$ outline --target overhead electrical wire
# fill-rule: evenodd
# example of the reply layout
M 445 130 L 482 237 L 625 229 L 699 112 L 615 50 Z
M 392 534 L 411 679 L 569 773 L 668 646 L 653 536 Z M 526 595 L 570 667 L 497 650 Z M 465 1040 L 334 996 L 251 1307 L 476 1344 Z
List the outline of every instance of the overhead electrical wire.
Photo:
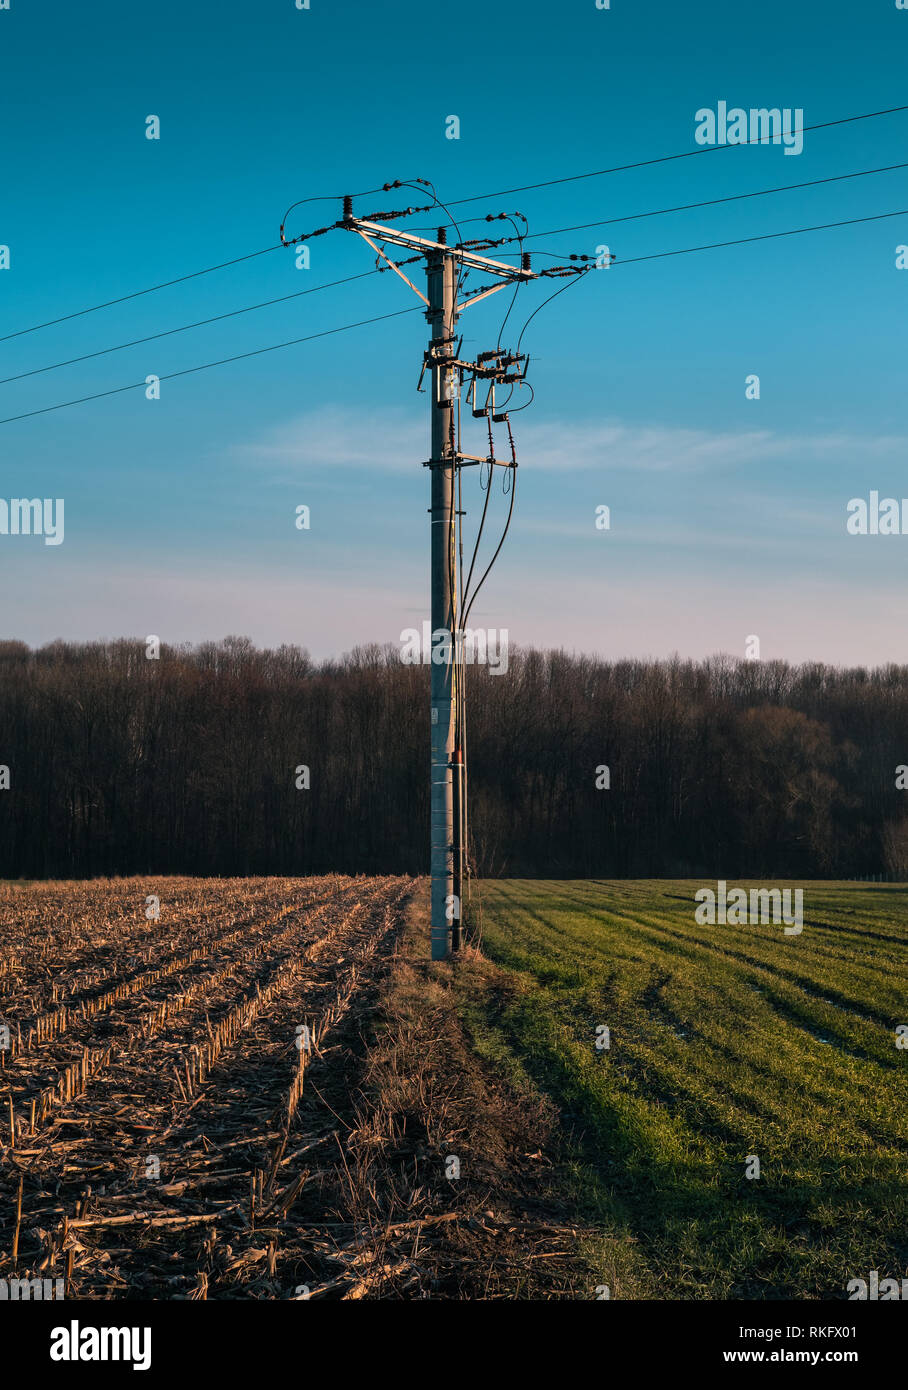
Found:
M 771 137 L 762 137 L 758 140 L 702 146 L 695 149 L 574 175 L 566 176 L 448 201 L 450 206 L 460 206 L 470 202 L 484 201 L 518 192 L 533 191 L 539 189 L 592 178 L 716 152 L 720 150 L 771 143 Z M 795 128 L 794 134 L 823 129 L 897 113 L 908 111 L 908 104 L 906 104 Z
M 507 215 L 507 219 L 514 227 L 518 244 L 518 252 L 522 260 L 525 239 L 527 234 L 527 222 L 523 214 L 518 213 L 511 215 Z M 519 278 L 515 283 L 514 291 L 503 319 L 497 336 L 496 349 L 500 351 L 502 336 L 510 315 L 515 305 L 519 291 L 526 281 Z M 517 231 L 517 227 L 514 217 L 521 217 L 524 223 L 524 230 L 522 234 Z
M 83 362 L 88 360 L 204 326 L 321 291 L 339 286 L 374 275 L 377 271 L 371 270 L 258 303 L 240 308 L 124 343 L 108 347 L 70 359 L 25 371 L 12 376 L 0 379 L 0 386 L 29 377 Z
M 583 274 L 573 279 L 569 280 L 533 310 L 524 324 L 519 335 L 515 352 L 519 354 L 524 335 L 531 321 L 552 301 L 583 278 Z M 591 267 L 584 273 L 590 273 Z
M 507 413 L 503 416 L 507 425 L 511 455 L 511 464 L 506 466 L 505 479 L 510 473 L 511 479 L 510 487 L 505 486 L 503 491 L 511 493 L 511 501 L 508 515 L 502 536 L 490 562 L 473 591 L 470 586 L 482 538 L 491 493 L 495 459 L 494 443 L 491 419 L 487 412 L 486 416 L 489 434 L 488 481 L 483 489 L 481 465 L 480 467 L 480 487 L 486 494 L 466 581 L 462 590 L 466 609 L 460 625 L 465 625 L 475 597 L 491 570 L 504 543 L 510 524 L 513 511 L 516 482 L 517 459 L 515 443 Z
M 462 606 L 470 591 L 470 585 L 482 536 L 490 498 L 492 486 L 493 465 L 491 459 L 494 452 L 494 447 L 492 441 L 490 424 L 490 454 L 488 483 L 484 488 L 482 482 L 482 465 L 480 465 L 480 487 L 485 493 L 485 499 L 479 525 L 468 574 L 462 590 Z
M 449 218 L 450 222 L 457 232 L 458 236 L 462 241 L 459 225 L 450 212 L 449 206 L 439 199 L 434 185 L 429 180 L 417 180 L 418 184 L 429 189 L 434 200 L 435 205 L 441 207 Z M 454 289 L 454 301 L 457 301 L 465 273 L 462 260 L 458 265 L 457 277 Z M 419 191 L 415 183 L 409 182 L 400 186 L 413 188 Z
M 907 168 L 908 161 L 905 162 L 797 183 L 779 186 L 681 205 L 659 209 L 539 232 L 529 233 L 525 239 L 559 234 L 611 225 L 678 212 L 705 208 L 742 200 L 746 200 L 783 192 L 802 189 Z
M 298 207 L 321 201 L 325 202 L 329 201 L 342 202 L 344 196 L 361 197 L 376 195 L 385 190 L 378 188 L 363 191 L 349 195 L 318 195 L 298 200 L 288 207 L 281 221 L 281 232 L 285 228 L 289 214 Z
M 416 307 L 411 307 L 318 332 L 181 370 L 157 376 L 158 381 L 170 380 L 207 370 L 211 368 L 257 356 L 301 343 L 351 330 L 362 326 L 421 311 Z M 146 386 L 147 382 L 143 380 L 89 395 L 73 400 L 0 419 L 0 425 L 46 413 Z
M 491 462 L 489 480 L 466 585 L 468 599 L 461 623 L 465 626 L 469 618 L 475 599 L 492 569 L 504 544 L 512 520 L 516 493 L 516 459 L 515 466 L 510 470 L 512 479 L 510 503 L 508 513 L 499 543 L 487 567 L 474 590 L 470 591 L 470 583 L 482 536 L 491 490 L 491 479 L 492 467 Z M 774 233 L 688 248 L 683 248 L 650 256 L 636 257 L 614 262 L 617 264 L 627 264 L 644 260 L 680 254 L 688 254 L 698 250 L 717 249 L 724 246 L 735 245 L 745 242 L 795 235 L 845 225 L 852 225 L 857 222 L 876 220 L 891 216 L 903 215 L 906 210 L 895 213 L 878 215 L 871 218 L 851 219 L 841 222 L 821 224 L 808 228 L 793 229 L 779 233 Z M 566 291 L 577 280 L 571 279 L 535 308 L 523 325 L 518 338 L 515 353 L 519 354 L 523 339 L 530 322 L 555 298 Z M 507 410 L 514 391 L 513 388 L 502 409 L 511 413 L 516 413 L 532 403 L 533 396 L 524 406 L 517 407 L 512 411 Z M 524 240 L 536 235 L 558 235 L 557 229 L 520 238 L 521 254 Z M 837 181 L 832 179 L 816 180 L 817 183 Z M 606 223 L 593 223 L 586 226 L 609 225 Z M 491 443 L 491 426 L 490 429 L 490 453 L 494 453 Z M 579 230 L 584 228 L 574 227 L 561 230 Z M 730 198 L 714 201 L 722 202 L 735 200 Z M 758 194 L 738 195 L 739 197 L 763 195 Z M 907 167 L 904 165 L 894 165 L 887 168 Z M 882 172 L 885 170 L 861 171 L 864 172 Z M 856 177 L 861 175 L 847 175 L 842 177 Z M 586 273 L 594 269 L 590 264 Z M 633 220 L 621 218 L 615 221 Z M 655 214 L 642 214 L 642 217 Z M 665 209 L 669 211 L 682 209 Z M 783 190 L 775 189 L 766 192 Z M 518 239 L 510 237 L 511 241 Z M 578 275 L 577 279 L 584 278 Z M 510 192 L 517 190 L 506 190 Z
M 155 292 L 282 249 L 283 245 L 279 242 L 260 249 L 138 290 L 125 295 L 80 309 L 0 336 L 1 343 Z M 768 138 L 732 145 L 705 146 L 673 154 L 563 177 L 448 201 L 447 208 L 495 198 L 516 192 L 525 192 L 691 157 L 724 149 L 742 148 L 748 145 L 768 143 Z M 908 103 L 801 127 L 800 132 L 820 130 L 908 111 Z M 375 189 L 355 196 L 363 196 L 385 190 Z M 308 198 L 302 202 L 325 200 Z
M 498 557 L 506 539 L 513 515 L 516 492 L 516 482 L 517 470 L 515 465 L 510 470 L 512 477 L 512 483 L 510 491 L 510 501 L 508 513 L 499 543 L 486 569 L 473 590 L 468 596 L 466 608 L 462 620 L 462 625 L 465 627 L 476 598 Z M 489 489 L 491 491 L 491 477 Z
M 700 245 L 627 258 L 616 258 L 610 269 L 628 264 L 732 246 L 791 236 L 864 223 L 874 222 L 908 214 L 908 208 L 885 213 L 792 229 L 779 232 L 760 234 L 731 240 Z
M 524 241 L 544 236 L 564 234 L 570 232 L 618 224 L 635 220 L 641 220 L 669 213 L 698 209 L 741 200 L 756 198 L 787 191 L 797 190 L 840 181 L 908 168 L 908 161 L 901 163 L 791 184 L 683 205 L 659 209 L 593 222 L 552 229 L 547 231 L 518 233 L 515 225 L 515 235 L 496 244 L 500 246 L 512 242 L 517 242 L 520 249 L 515 252 L 499 252 L 505 256 L 522 256 Z M 373 270 L 305 290 L 296 292 L 218 315 L 108 348 L 4 378 L 0 378 L 1 385 L 117 351 L 177 333 L 208 325 L 215 322 L 317 292 L 322 289 L 335 287 L 374 274 Z M 536 248 L 532 253 L 563 260 L 563 254 Z M 523 214 L 501 214 L 494 219 L 468 219 L 468 221 L 504 220 L 512 221 L 512 217 Z M 524 282 L 517 281 L 511 303 L 512 309 L 516 299 L 517 291 Z M 502 333 L 510 311 L 510 307 L 502 325 Z M 51 320 L 47 326 L 63 320 Z M 115 304 L 123 301 L 115 300 L 108 303 Z M 140 295 L 152 291 L 138 291 Z M 237 262 L 225 262 L 224 266 Z M 21 334 L 32 330 L 20 330 Z M 501 337 L 500 333 L 497 341 L 500 345 Z M 92 310 L 84 310 L 79 313 L 86 313 Z M 180 283 L 173 281 L 166 284 Z M 7 337 L 19 336 L 14 334 Z
M 0 343 L 101 310 L 213 272 L 282 249 L 280 242 L 270 246 L 197 271 L 191 272 L 167 281 L 91 306 L 0 336 Z
M 727 241 L 705 244 L 616 260 L 609 268 L 613 271 L 620 266 L 656 259 L 798 235 L 846 226 L 870 223 L 908 214 L 908 208 L 889 212 L 772 233 L 759 234 Z M 170 379 L 299 343 L 406 313 L 425 312 L 415 307 L 321 332 L 288 341 L 162 376 L 160 380 Z M 0 425 L 133 389 L 146 383 L 142 382 L 116 388 L 0 420 Z
M 521 252 L 499 252 L 496 248 L 518 241 L 517 237 L 503 238 L 491 243 L 499 255 L 510 256 L 522 253 L 524 240 L 613 225 L 636 220 L 641 220 L 670 213 L 691 210 L 788 191 L 800 189 L 904 168 L 908 168 L 908 160 L 906 162 L 793 184 L 777 186 L 771 188 L 688 204 L 680 205 L 565 227 L 530 233 L 520 239 Z M 556 259 L 562 259 L 564 254 L 535 249 L 533 254 L 551 256 Z
M 761 197 L 789 191 L 793 191 L 908 168 L 908 161 L 884 166 L 858 170 L 842 174 L 771 187 L 764 189 L 709 199 L 682 205 L 676 205 L 618 217 L 602 218 L 591 222 L 543 231 L 524 233 L 524 240 L 610 225 L 673 213 L 716 206 L 731 202 Z M 479 222 L 485 223 L 506 218 L 507 214 L 500 214 L 496 217 L 490 216 L 462 219 L 460 225 L 464 226 Z M 506 241 L 495 241 L 494 245 L 504 245 Z M 537 249 L 533 254 L 542 254 Z M 506 240 L 514 241 L 517 237 Z
M 593 267 L 589 266 L 577 276 L 569 280 L 535 308 L 529 316 L 520 331 L 515 350 L 515 354 L 519 354 L 521 345 L 526 331 L 531 321 L 552 301 L 592 271 Z M 506 411 L 514 393 L 513 385 L 510 393 L 502 408 Z M 534 392 L 529 401 L 524 406 L 516 407 L 514 413 L 525 408 L 533 402 Z

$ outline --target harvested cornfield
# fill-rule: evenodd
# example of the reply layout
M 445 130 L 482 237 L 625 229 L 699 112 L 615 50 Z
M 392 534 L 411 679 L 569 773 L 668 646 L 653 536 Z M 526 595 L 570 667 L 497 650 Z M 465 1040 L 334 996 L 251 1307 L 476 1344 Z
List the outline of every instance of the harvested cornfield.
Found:
M 210 879 L 166 878 L 0 886 L 0 1136 L 0 1278 L 61 1280 L 64 1295 L 81 1299 L 234 1297 L 290 1299 L 317 1295 L 332 1270 L 330 1224 L 313 1230 L 299 1221 L 299 1196 L 317 1192 L 338 1163 L 337 1123 L 326 1095 L 356 1087 L 356 1046 L 379 964 L 391 949 L 413 882 L 405 878 Z

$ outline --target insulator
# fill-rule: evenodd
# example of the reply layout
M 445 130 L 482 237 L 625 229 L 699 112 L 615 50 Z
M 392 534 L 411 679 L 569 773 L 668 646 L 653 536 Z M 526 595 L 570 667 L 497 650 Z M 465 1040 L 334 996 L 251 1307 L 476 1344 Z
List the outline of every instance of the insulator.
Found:
M 345 220 L 352 218 L 353 212 L 353 201 L 351 195 L 344 195 L 343 200 L 343 216 Z

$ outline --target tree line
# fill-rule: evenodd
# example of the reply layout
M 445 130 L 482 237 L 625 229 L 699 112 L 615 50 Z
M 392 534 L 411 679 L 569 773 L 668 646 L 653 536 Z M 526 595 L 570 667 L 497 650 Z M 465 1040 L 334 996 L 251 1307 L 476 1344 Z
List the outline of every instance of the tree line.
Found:
M 362 647 L 338 660 L 316 663 L 299 647 L 259 650 L 246 638 L 162 649 L 154 660 L 141 642 L 56 643 L 34 650 L 15 640 L 0 643 L 0 877 L 75 877 L 140 873 L 237 874 L 426 871 L 428 856 L 428 667 L 402 664 L 398 648 Z M 862 877 L 879 873 L 908 878 L 908 785 L 908 679 L 908 667 L 850 668 L 713 658 L 702 661 L 619 660 L 527 649 L 511 653 L 506 674 L 469 667 L 468 757 L 473 862 L 479 874 L 525 876 Z

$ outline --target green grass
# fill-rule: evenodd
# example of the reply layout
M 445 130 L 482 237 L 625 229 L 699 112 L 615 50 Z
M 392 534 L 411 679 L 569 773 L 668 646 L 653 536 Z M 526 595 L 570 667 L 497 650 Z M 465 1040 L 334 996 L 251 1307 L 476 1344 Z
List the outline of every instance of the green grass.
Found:
M 559 1109 L 567 1142 L 566 1184 L 579 1217 L 600 1233 L 587 1253 L 613 1297 L 754 1299 L 777 1298 L 844 1298 L 846 1281 L 877 1268 L 881 1278 L 908 1275 L 906 1071 L 908 1052 L 895 1048 L 895 1025 L 908 1022 L 908 888 L 901 885 L 803 884 L 805 926 L 800 936 L 785 936 L 780 925 L 697 925 L 694 892 L 704 884 L 685 881 L 515 881 L 482 884 L 483 953 L 501 967 L 494 989 L 464 973 L 459 984 L 463 1014 L 476 1050 L 519 1087 L 547 1093 Z M 610 1028 L 610 1049 L 595 1049 L 597 1025 Z M 745 1178 L 746 1156 L 759 1156 L 761 1177 Z

